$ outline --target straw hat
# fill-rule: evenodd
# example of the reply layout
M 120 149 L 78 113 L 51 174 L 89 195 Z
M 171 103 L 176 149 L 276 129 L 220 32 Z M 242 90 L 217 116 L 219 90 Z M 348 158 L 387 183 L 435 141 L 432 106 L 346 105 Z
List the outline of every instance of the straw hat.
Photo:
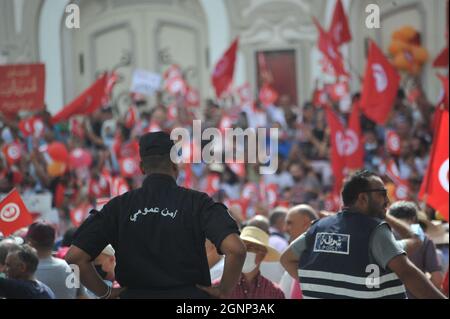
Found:
M 110 244 L 106 246 L 101 253 L 102 254 L 104 254 L 110 256 L 115 256 L 115 251 L 113 247 Z
M 449 244 L 449 239 L 448 224 L 445 224 L 440 221 L 435 221 L 437 220 L 430 221 L 426 215 L 426 214 L 420 211 L 418 214 L 418 221 L 424 224 L 426 228 L 426 233 L 436 245 Z
M 263 261 L 272 262 L 279 261 L 280 256 L 279 252 L 269 245 L 269 235 L 262 230 L 256 227 L 252 226 L 248 226 L 243 228 L 241 233 L 240 238 L 244 241 L 262 246 L 267 249 L 267 253 Z

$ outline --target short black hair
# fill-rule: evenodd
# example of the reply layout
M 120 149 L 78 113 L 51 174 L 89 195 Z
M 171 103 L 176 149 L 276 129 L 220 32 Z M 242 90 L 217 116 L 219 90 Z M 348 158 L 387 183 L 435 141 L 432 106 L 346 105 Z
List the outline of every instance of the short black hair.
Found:
M 411 219 L 416 220 L 418 216 L 418 209 L 417 205 L 413 202 L 409 201 L 397 201 L 392 204 L 389 208 L 389 213 L 393 216 L 400 219 Z
M 19 246 L 19 248 L 18 249 L 10 253 L 16 253 L 20 260 L 24 263 L 25 263 L 28 275 L 29 274 L 33 274 L 36 272 L 39 262 L 39 258 L 35 249 L 29 245 L 25 244 L 26 245 Z
M 44 222 L 35 222 L 29 226 L 26 238 L 28 240 L 32 239 L 34 247 L 38 249 L 52 249 L 55 243 L 56 232 L 53 226 L 48 223 Z
M 342 191 L 342 198 L 344 206 L 349 206 L 353 205 L 356 201 L 359 194 L 363 191 L 369 189 L 370 178 L 379 176 L 370 171 L 366 170 L 359 170 L 349 177 L 344 183 Z

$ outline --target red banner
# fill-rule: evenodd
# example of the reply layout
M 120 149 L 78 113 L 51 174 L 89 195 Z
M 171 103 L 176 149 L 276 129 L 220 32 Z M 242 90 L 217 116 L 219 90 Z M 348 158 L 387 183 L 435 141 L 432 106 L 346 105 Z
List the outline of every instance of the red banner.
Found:
M 381 50 L 377 46 L 374 41 L 370 41 L 369 53 L 363 85 L 360 104 L 363 112 L 367 117 L 379 125 L 383 126 L 388 119 L 390 113 L 395 101 L 400 83 L 400 77 L 394 66 L 392 66 Z
M 234 72 L 235 68 L 236 56 L 238 49 L 238 37 L 228 49 L 222 57 L 217 63 L 214 69 L 212 76 L 212 83 L 215 89 L 216 95 L 219 99 L 223 93 L 227 91 L 233 80 Z
M 41 110 L 44 108 L 45 85 L 45 64 L 25 64 L 23 65 L 10 65 L 0 66 L 0 111 L 6 114 L 12 115 L 21 110 L 32 110 L 30 111 Z
M 352 38 L 351 35 L 347 17 L 346 17 L 344 9 L 341 0 L 337 0 L 335 8 L 333 15 L 331 26 L 329 32 L 330 36 L 334 42 L 338 47 L 345 43 L 350 42 Z
M 329 61 L 332 65 L 337 76 L 343 75 L 348 77 L 348 74 L 344 66 L 342 56 L 336 45 L 333 41 L 331 37 L 322 27 L 318 21 L 314 16 L 313 21 L 319 33 L 319 36 L 317 46 L 322 53 Z
M 88 115 L 94 112 L 101 107 L 103 102 L 107 98 L 109 88 L 108 87 L 109 77 L 106 72 L 103 76 L 98 79 L 87 89 L 55 115 L 53 117 L 51 122 L 56 123 L 69 120 L 72 116 L 79 115 Z
M 439 124 L 436 128 L 434 138 L 428 169 L 420 190 L 419 197 L 427 202 L 427 204 L 436 209 L 448 222 L 449 218 L 449 143 L 449 111 L 442 111 L 439 120 Z

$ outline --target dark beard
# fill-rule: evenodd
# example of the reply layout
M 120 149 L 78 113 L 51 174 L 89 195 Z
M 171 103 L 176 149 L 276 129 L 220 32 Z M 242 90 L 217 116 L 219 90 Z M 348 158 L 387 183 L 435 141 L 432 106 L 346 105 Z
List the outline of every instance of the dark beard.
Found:
M 384 210 L 380 206 L 378 210 L 377 208 L 378 204 L 373 200 L 371 195 L 369 195 L 369 208 L 368 212 L 369 216 L 382 219 L 386 219 L 385 218 Z

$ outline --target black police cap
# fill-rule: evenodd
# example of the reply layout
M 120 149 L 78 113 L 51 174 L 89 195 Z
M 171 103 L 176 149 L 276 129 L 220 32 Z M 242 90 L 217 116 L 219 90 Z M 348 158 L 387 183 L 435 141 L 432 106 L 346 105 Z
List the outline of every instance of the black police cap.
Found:
M 170 139 L 170 135 L 164 132 L 154 132 L 152 133 L 147 133 L 140 138 L 139 143 L 139 150 L 141 158 L 147 156 L 169 154 L 175 143 Z

